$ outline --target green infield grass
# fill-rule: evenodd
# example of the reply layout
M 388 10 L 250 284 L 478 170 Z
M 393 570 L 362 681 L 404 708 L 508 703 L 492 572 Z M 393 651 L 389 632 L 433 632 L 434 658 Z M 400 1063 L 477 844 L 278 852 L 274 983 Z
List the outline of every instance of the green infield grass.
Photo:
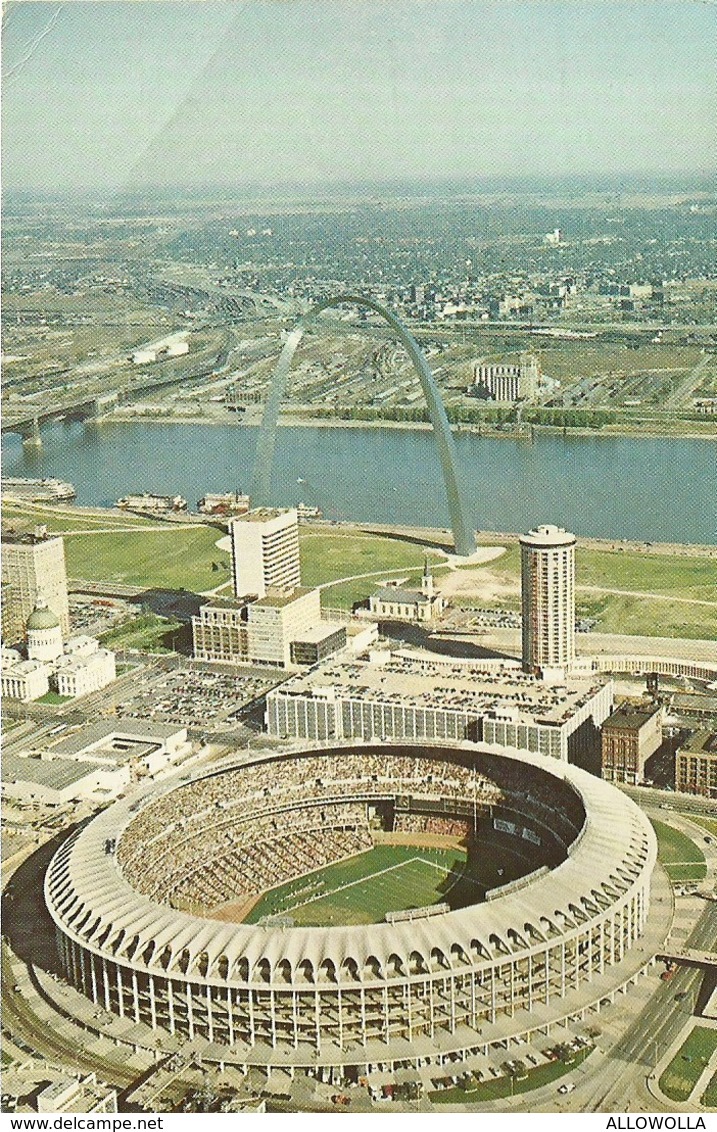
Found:
M 658 855 L 671 880 L 676 881 L 703 880 L 706 874 L 706 864 L 703 852 L 691 839 L 681 832 L 666 824 L 655 819 L 651 819 L 658 841 Z
M 660 1089 L 673 1101 L 685 1101 L 689 1099 L 697 1081 L 717 1048 L 717 1030 L 695 1026 L 659 1079 Z
M 410 846 L 381 845 L 362 853 L 283 884 L 263 895 L 246 918 L 246 922 L 257 923 L 263 916 L 280 914 L 290 916 L 297 925 L 314 926 L 333 924 L 353 925 L 381 922 L 387 912 L 426 906 L 443 901 L 455 903 L 457 891 L 463 894 L 462 904 L 482 898 L 485 888 L 476 877 L 470 875 L 465 852 L 457 849 L 441 849 Z

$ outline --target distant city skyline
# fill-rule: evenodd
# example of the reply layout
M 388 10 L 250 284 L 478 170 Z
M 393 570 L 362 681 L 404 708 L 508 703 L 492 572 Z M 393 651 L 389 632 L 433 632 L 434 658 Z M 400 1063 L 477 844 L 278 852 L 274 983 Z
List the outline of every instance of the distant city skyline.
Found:
M 499 177 L 609 176 L 690 171 L 704 177 L 713 168 L 717 142 L 717 87 L 713 46 L 717 33 L 717 6 L 692 0 L 625 4 L 614 0 L 383 0 L 357 0 L 338 6 L 315 0 L 179 3 L 116 3 L 111 0 L 75 0 L 62 4 L 10 0 L 3 17 L 3 179 L 5 189 L 65 190 L 91 186 L 115 193 L 153 185 L 251 187 L 452 179 L 481 182 Z

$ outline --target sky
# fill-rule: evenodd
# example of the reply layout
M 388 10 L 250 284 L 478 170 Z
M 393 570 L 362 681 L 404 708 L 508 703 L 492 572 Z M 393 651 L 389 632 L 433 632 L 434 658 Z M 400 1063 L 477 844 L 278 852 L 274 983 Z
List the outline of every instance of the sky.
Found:
M 389 181 L 638 173 L 709 173 L 717 167 L 717 0 L 205 0 L 125 0 L 67 0 L 63 3 L 11 0 L 4 8 L 2 42 L 2 172 L 4 188 L 62 190 L 86 187 L 120 191 L 148 185 L 267 187 Z

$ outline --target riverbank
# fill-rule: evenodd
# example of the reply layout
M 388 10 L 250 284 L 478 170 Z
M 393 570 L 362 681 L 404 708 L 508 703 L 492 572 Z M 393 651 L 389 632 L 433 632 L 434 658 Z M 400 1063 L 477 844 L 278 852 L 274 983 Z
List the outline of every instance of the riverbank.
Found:
M 470 435 L 483 438 L 519 440 L 525 442 L 535 441 L 541 437 L 559 437 L 599 439 L 668 439 L 717 441 L 717 422 L 706 421 L 703 429 L 694 422 L 668 421 L 663 424 L 637 427 L 626 423 L 608 424 L 599 429 L 534 424 L 515 427 L 452 423 L 451 430 L 456 435 Z M 211 412 L 206 414 L 163 413 L 156 415 L 136 413 L 127 408 L 116 410 L 107 416 L 96 420 L 99 425 L 105 421 L 149 424 L 231 426 L 249 428 L 258 427 L 261 422 L 261 413 L 248 413 L 240 418 L 234 413 Z M 279 427 L 339 428 L 344 429 L 385 429 L 412 432 L 425 432 L 433 428 L 428 421 L 395 421 L 384 419 L 354 419 L 316 417 L 288 410 L 280 413 Z
M 183 521 L 134 515 L 114 507 L 82 505 L 74 503 L 60 504 L 38 503 L 6 497 L 6 511 L 10 520 L 26 516 L 28 520 L 40 520 L 52 531 L 71 524 L 86 519 L 90 525 L 84 533 L 97 533 L 94 524 L 103 520 L 114 529 L 148 529 L 168 529 L 179 526 L 189 526 L 198 521 L 210 526 L 217 526 L 217 519 L 189 512 Z M 453 539 L 449 528 L 365 522 L 345 520 L 338 522 L 326 519 L 302 519 L 301 527 L 304 532 L 328 530 L 338 535 L 356 532 L 389 537 L 443 549 L 447 555 L 453 555 Z M 678 556 L 717 559 L 717 546 L 707 544 L 606 539 L 577 536 L 577 546 L 595 550 L 661 556 Z M 494 546 L 498 544 L 518 545 L 521 533 L 516 531 L 481 530 L 475 533 L 478 547 Z

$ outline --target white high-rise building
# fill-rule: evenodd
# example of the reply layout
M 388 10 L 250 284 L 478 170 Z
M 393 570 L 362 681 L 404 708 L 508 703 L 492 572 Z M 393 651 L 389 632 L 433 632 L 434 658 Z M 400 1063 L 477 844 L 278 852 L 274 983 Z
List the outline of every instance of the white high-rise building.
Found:
M 63 538 L 48 536 L 44 527 L 40 526 L 31 531 L 2 530 L 2 567 L 3 601 L 2 634 L 5 642 L 13 645 L 24 639 L 26 623 L 34 608 L 40 593 L 59 620 L 63 637 L 68 636 L 70 631 L 68 597 Z
M 520 537 L 521 550 L 522 616 L 522 660 L 525 671 L 548 678 L 566 670 L 573 663 L 575 654 L 575 536 L 554 525 L 541 525 Z
M 268 589 L 292 590 L 300 585 L 300 571 L 298 517 L 296 509 L 257 508 L 232 520 L 230 527 L 232 554 L 232 572 L 234 592 L 237 597 L 255 596 L 259 599 L 265 597 Z

